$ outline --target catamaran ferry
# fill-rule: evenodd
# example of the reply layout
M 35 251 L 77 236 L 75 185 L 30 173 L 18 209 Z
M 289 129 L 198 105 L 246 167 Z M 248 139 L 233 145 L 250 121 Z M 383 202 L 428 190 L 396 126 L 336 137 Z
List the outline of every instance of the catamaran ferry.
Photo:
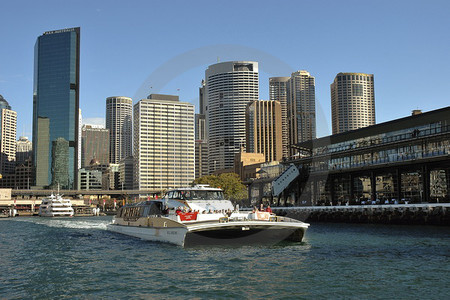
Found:
M 150 200 L 124 206 L 120 208 L 112 223 L 107 226 L 108 230 L 115 232 L 140 238 L 146 240 L 171 243 L 184 247 L 200 245 L 237 245 L 260 244 L 274 244 L 286 240 L 301 242 L 309 224 L 286 217 L 277 216 L 271 212 L 254 210 L 246 212 L 238 211 L 229 200 L 224 199 L 223 191 L 217 188 L 213 188 L 206 185 L 198 185 L 193 187 L 169 190 L 161 200 Z

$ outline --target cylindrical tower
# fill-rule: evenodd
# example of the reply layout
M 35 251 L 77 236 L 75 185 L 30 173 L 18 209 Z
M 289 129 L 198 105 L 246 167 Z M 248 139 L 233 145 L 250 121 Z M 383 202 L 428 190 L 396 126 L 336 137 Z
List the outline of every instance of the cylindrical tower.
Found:
M 120 160 L 132 155 L 132 99 L 128 97 L 118 96 L 106 98 L 106 128 L 109 129 L 110 139 L 110 163 L 118 164 Z
M 206 118 L 208 141 L 208 156 L 210 173 L 222 169 L 234 168 L 234 155 L 239 152 L 242 146 L 245 150 L 246 130 L 245 125 L 246 107 L 250 102 L 259 98 L 259 82 L 258 63 L 249 61 L 233 61 L 220 63 L 209 66 L 205 73 Z
M 373 74 L 355 73 L 338 73 L 331 85 L 332 126 L 332 132 L 335 134 L 368 126 L 375 124 L 375 111 L 374 88 L 374 78 Z

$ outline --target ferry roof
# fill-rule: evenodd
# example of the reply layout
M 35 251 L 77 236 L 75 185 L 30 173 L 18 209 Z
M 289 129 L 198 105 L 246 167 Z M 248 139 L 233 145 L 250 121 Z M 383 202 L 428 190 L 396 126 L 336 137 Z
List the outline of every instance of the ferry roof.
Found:
M 166 192 L 175 191 L 190 191 L 194 190 L 209 191 L 222 191 L 222 189 L 218 188 L 210 187 L 209 185 L 205 184 L 199 184 L 192 187 L 190 187 L 176 188 L 170 189 Z

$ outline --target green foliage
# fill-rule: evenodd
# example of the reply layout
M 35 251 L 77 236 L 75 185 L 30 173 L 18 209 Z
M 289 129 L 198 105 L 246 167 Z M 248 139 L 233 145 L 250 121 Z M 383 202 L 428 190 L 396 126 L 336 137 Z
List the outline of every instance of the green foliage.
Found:
M 194 181 L 195 184 L 208 184 L 212 187 L 221 188 L 224 192 L 225 197 L 230 200 L 238 202 L 247 199 L 247 189 L 242 183 L 239 177 L 236 173 L 224 173 L 219 175 L 209 175 L 199 178 Z

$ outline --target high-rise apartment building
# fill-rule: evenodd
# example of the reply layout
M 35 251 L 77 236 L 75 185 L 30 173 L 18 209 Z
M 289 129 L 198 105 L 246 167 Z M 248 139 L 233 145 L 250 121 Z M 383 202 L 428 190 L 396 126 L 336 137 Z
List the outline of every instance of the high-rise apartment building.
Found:
M 274 101 L 270 100 L 266 101 L 261 101 L 255 100 L 248 105 L 246 123 L 247 135 L 247 152 L 252 153 L 264 153 L 266 162 L 277 161 L 281 161 L 283 156 L 282 139 L 282 135 L 280 134 L 282 126 L 281 109 L 281 105 L 279 101 Z
M 89 165 L 93 158 L 100 164 L 105 165 L 109 164 L 109 139 L 110 137 L 108 129 L 103 128 L 99 126 L 89 125 L 83 125 L 82 128 L 81 138 L 82 144 L 81 149 L 82 167 L 90 166 Z
M 170 188 L 189 186 L 194 179 L 195 173 L 194 130 L 194 105 L 179 101 L 178 96 L 153 94 L 134 105 L 134 148 L 134 189 L 154 191 L 159 191 Z
M 209 171 L 211 173 L 217 170 L 224 169 L 230 169 L 234 167 L 234 162 L 235 154 L 240 152 L 241 147 L 245 148 L 246 133 L 245 122 L 246 109 L 249 102 L 259 99 L 259 80 L 258 63 L 249 61 L 231 61 L 216 64 L 209 66 L 205 73 L 205 92 L 206 124 L 208 144 L 208 149 Z
M 113 97 L 108 97 L 106 100 L 106 129 L 109 129 L 110 139 L 110 163 L 117 164 L 121 160 L 132 155 L 132 109 L 133 111 L 132 103 L 132 99 L 128 97 L 118 96 Z
M 281 117 L 282 121 L 281 125 L 282 145 L 283 157 L 289 157 L 290 148 L 289 146 L 288 121 L 287 112 L 288 96 L 287 94 L 290 77 L 270 77 L 269 80 L 269 94 L 270 100 L 275 101 L 279 101 L 281 106 Z
M 7 101 L 0 94 L 0 174 L 10 174 L 14 173 L 15 168 L 16 154 L 16 140 L 17 118 L 17 112 L 11 110 L 11 107 Z
M 54 151 L 53 145 L 65 145 L 62 140 L 66 141 L 68 146 L 67 153 L 67 159 L 59 160 L 58 167 L 65 169 L 68 177 L 66 181 L 65 175 L 59 178 L 64 178 L 64 183 L 57 182 L 62 189 L 72 189 L 76 188 L 78 161 L 79 81 L 80 51 L 80 27 L 46 32 L 37 39 L 35 47 L 34 89 L 33 94 L 33 159 L 36 175 L 35 185 L 40 188 L 48 186 L 55 182 L 52 168 L 54 155 L 58 155 L 61 151 Z M 59 163 L 65 163 L 64 167 Z
M 315 79 L 308 71 L 301 70 L 291 74 L 288 87 L 288 103 L 287 110 L 289 133 L 289 144 L 294 145 L 298 143 L 316 138 L 316 123 L 315 100 Z M 294 154 L 292 150 L 290 154 Z
M 334 134 L 357 129 L 375 124 L 375 108 L 374 85 L 374 78 L 373 74 L 355 73 L 338 73 L 331 86 L 332 132 Z
M 28 137 L 22 136 L 20 136 L 18 141 L 16 141 L 16 163 L 19 164 L 25 163 L 26 161 L 31 159 L 32 155 L 32 143 L 33 142 L 29 141 Z

